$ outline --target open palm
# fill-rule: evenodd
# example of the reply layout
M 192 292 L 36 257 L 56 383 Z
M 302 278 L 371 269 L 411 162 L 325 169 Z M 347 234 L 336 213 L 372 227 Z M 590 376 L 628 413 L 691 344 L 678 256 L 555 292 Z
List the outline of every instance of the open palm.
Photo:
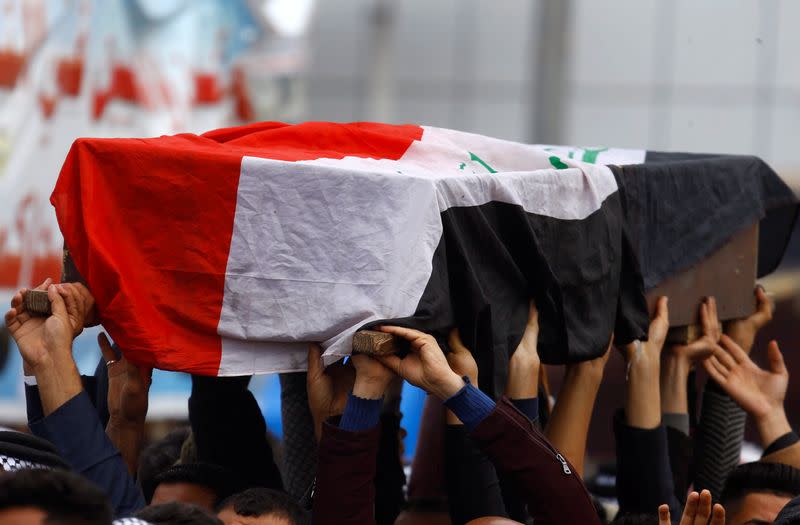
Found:
M 789 375 L 784 363 L 782 355 L 776 342 L 772 341 L 768 347 L 769 369 L 765 370 L 757 366 L 744 351 L 729 337 L 723 335 L 720 341 L 722 346 L 703 365 L 714 380 L 747 412 L 756 417 L 764 416 L 774 409 L 782 407 L 788 385 Z

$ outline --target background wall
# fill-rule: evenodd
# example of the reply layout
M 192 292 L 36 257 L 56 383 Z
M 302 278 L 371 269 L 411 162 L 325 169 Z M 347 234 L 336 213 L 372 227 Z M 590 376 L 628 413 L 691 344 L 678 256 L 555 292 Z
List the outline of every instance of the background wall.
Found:
M 522 141 L 759 155 L 786 174 L 800 169 L 800 63 L 800 33 L 791 27 L 800 17 L 800 3 L 789 0 L 708 0 L 704 1 L 610 0 L 576 0 L 553 2 L 522 0 L 481 1 L 477 0 L 319 0 L 310 36 L 311 62 L 308 74 L 309 118 L 331 120 L 380 120 L 421 123 L 455 128 Z M 541 121 L 551 107 L 557 107 L 559 119 L 542 128 Z M 555 76 L 557 89 L 546 91 Z

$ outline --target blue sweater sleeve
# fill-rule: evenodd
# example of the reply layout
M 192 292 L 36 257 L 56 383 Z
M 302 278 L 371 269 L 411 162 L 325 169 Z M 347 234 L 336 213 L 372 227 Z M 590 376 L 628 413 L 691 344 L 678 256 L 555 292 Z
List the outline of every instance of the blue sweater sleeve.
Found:
M 455 414 L 464 425 L 467 431 L 471 431 L 495 409 L 495 402 L 485 394 L 470 383 L 468 378 L 464 377 L 466 384 L 460 391 L 444 401 L 444 405 Z
M 32 433 L 51 441 L 58 450 L 64 460 L 76 471 L 105 490 L 112 504 L 116 515 L 120 517 L 128 516 L 146 506 L 141 492 L 128 472 L 127 467 L 119 452 L 107 436 L 87 393 L 83 391 L 46 417 L 29 423 Z
M 383 399 L 371 400 L 358 397 L 350 393 L 346 404 L 344 413 L 338 426 L 343 430 L 357 432 L 368 430 L 375 427 L 378 423 L 380 419 L 380 414 L 383 403 Z

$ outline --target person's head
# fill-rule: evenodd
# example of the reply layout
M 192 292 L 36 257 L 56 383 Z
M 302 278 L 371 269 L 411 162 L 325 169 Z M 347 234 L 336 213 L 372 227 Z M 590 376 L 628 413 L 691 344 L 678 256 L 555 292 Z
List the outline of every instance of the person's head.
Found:
M 143 509 L 136 513 L 136 517 L 153 525 L 223 525 L 220 520 L 207 510 L 198 506 L 190 504 L 175 502 L 153 505 Z
M 167 469 L 178 461 L 184 443 L 190 435 L 190 428 L 186 426 L 174 430 L 162 438 L 143 449 L 140 455 L 137 477 L 146 501 L 150 503 L 156 486 L 155 479 L 157 475 Z
M 11 473 L 0 473 L 0 525 L 110 525 L 112 521 L 112 511 L 105 495 L 100 489 L 80 476 L 65 471 L 24 469 Z
M 242 488 L 232 473 L 222 467 L 206 463 L 193 463 L 195 464 L 177 465 L 173 466 L 158 474 L 155 478 L 155 489 L 150 503 L 154 505 L 172 502 L 179 502 L 197 505 L 212 512 L 219 502 Z
M 720 501 L 726 510 L 726 525 L 758 525 L 772 523 L 782 508 L 794 497 L 800 494 L 800 471 L 787 465 L 775 463 L 755 462 L 741 465 L 734 470 L 726 481 Z
M 217 516 L 227 525 L 305 525 L 308 521 L 308 513 L 295 501 L 287 494 L 264 488 L 251 488 L 229 497 L 217 506 Z

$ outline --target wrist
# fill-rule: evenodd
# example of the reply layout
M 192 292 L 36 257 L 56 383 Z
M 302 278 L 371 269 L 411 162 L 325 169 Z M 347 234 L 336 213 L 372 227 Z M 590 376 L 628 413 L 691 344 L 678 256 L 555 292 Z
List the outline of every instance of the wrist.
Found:
M 755 421 L 762 447 L 767 447 L 777 439 L 792 430 L 787 418 L 783 406 L 781 406 L 761 416 L 756 417 Z
M 372 400 L 381 399 L 384 395 L 386 389 L 386 385 L 383 381 L 371 378 L 362 378 L 356 377 L 352 392 L 354 396 L 364 399 L 368 399 Z
M 451 397 L 460 391 L 466 384 L 463 378 L 452 372 L 443 378 L 431 387 L 430 393 L 441 400 L 445 400 Z
M 145 417 L 141 417 L 133 419 L 126 418 L 118 414 L 110 414 L 106 429 L 111 429 L 121 431 L 134 431 L 139 432 L 144 430 Z
M 596 363 L 592 361 L 585 361 L 583 362 L 575 363 L 568 366 L 566 370 L 566 376 L 573 377 L 577 380 L 599 385 L 602 381 L 604 374 L 604 363 L 601 367 Z

